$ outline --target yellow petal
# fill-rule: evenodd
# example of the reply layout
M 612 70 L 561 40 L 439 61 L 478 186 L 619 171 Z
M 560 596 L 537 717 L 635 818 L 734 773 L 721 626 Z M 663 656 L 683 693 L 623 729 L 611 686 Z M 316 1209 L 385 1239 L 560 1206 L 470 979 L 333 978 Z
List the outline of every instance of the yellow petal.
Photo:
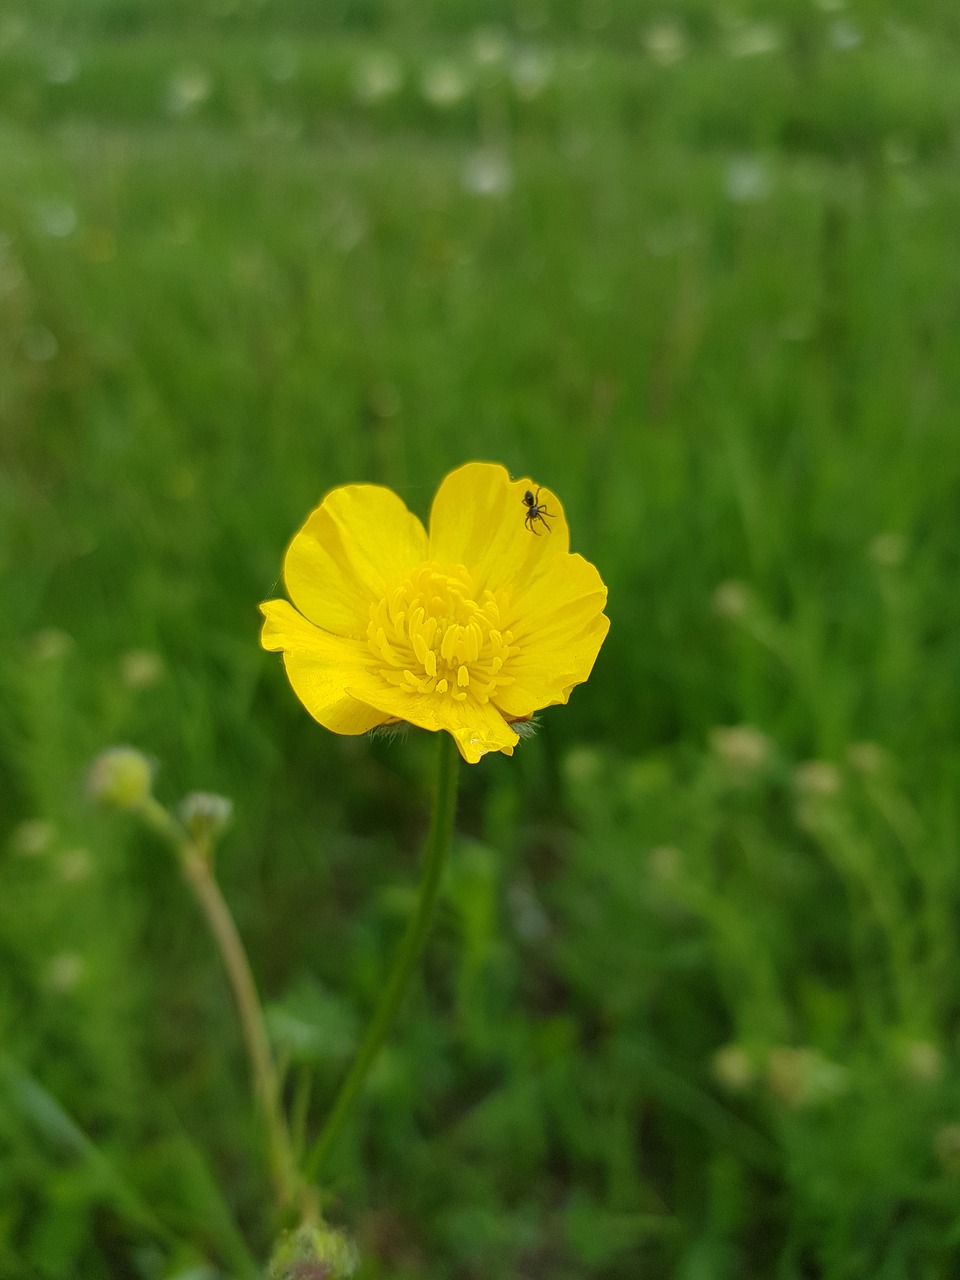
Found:
M 363 696 L 382 712 L 385 720 L 398 719 L 431 731 L 444 730 L 453 735 L 462 756 L 469 763 L 477 763 L 483 755 L 493 751 L 502 751 L 511 756 L 519 738 L 492 704 L 481 705 L 469 699 L 459 703 L 448 697 L 417 693 L 394 686 L 384 681 L 381 687 L 369 693 L 363 688 Z M 359 697 L 359 691 L 351 688 L 350 692 Z
M 468 463 L 446 476 L 433 502 L 430 518 L 430 559 L 440 564 L 463 564 L 469 570 L 478 594 L 487 588 L 494 591 L 537 578 L 552 562 L 569 551 L 569 533 L 563 509 L 555 495 L 528 478 L 512 481 L 503 466 L 486 463 Z M 536 521 L 531 528 L 524 524 L 528 509 L 522 498 L 529 489 L 545 510 L 548 525 Z
M 369 651 L 366 643 L 331 635 L 319 629 L 300 615 L 285 600 L 272 600 L 259 605 L 265 619 L 261 635 L 261 645 L 269 651 L 282 651 L 285 668 L 293 690 L 311 715 L 332 732 L 349 735 L 362 734 L 387 721 L 390 716 L 364 702 L 361 695 L 347 694 L 345 685 L 350 684 L 361 690 L 374 681 L 367 669 Z
M 556 559 L 539 578 L 517 587 L 503 625 L 511 631 L 519 652 L 511 655 L 505 671 L 513 681 L 493 695 L 497 705 L 508 717 L 525 718 L 542 707 L 566 702 L 573 688 L 587 679 L 609 628 L 609 621 L 603 613 L 608 593 L 595 567 L 577 554 Z
M 311 514 L 290 544 L 284 562 L 284 579 L 289 595 L 299 610 L 311 621 L 334 635 L 360 637 L 367 631 L 370 605 L 383 599 L 385 584 L 404 576 L 427 557 L 427 537 L 422 525 L 394 492 L 376 485 L 349 485 L 331 491 Z

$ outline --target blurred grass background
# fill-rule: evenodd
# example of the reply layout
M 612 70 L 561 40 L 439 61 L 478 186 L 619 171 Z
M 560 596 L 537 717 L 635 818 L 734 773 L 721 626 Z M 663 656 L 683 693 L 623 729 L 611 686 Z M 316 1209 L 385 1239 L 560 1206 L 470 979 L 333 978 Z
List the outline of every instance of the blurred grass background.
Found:
M 423 516 L 441 476 L 466 458 L 495 459 L 561 494 L 575 542 L 609 583 L 612 630 L 590 681 L 517 752 L 465 771 L 458 844 L 423 979 L 329 1171 L 330 1215 L 360 1240 L 365 1278 L 912 1280 L 955 1276 L 960 1248 L 957 873 L 960 761 L 960 354 L 960 9 L 945 0 L 631 3 L 627 0 L 182 0 L 3 0 L 0 9 L 0 1268 L 2 1278 L 251 1276 L 271 1244 L 264 1159 L 223 972 L 166 850 L 129 824 L 90 812 L 82 774 L 99 749 L 126 740 L 157 758 L 160 797 L 215 788 L 237 803 L 219 872 L 257 971 L 297 1105 L 315 1128 L 372 1006 L 412 896 L 428 801 L 431 743 L 336 739 L 313 724 L 258 641 L 257 601 L 275 593 L 283 548 L 310 508 L 335 484 L 363 479 L 391 485 Z

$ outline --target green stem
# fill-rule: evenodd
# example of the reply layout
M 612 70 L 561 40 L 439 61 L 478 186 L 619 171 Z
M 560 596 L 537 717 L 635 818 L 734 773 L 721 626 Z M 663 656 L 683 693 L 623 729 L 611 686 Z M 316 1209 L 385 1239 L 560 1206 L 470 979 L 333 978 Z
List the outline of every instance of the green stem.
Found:
M 188 841 L 180 849 L 181 868 L 186 879 L 192 888 L 218 946 L 232 989 L 253 1078 L 254 1090 L 266 1130 L 270 1161 L 280 1210 L 296 1205 L 306 1216 L 309 1210 L 295 1165 L 289 1133 L 281 1107 L 279 1083 L 258 994 L 248 959 L 231 913 L 212 872 L 209 857 Z
M 253 1089 L 265 1129 L 271 1169 L 280 1212 L 294 1207 L 305 1221 L 317 1216 L 313 1191 L 298 1173 L 290 1135 L 282 1108 L 278 1075 L 267 1033 L 261 1004 L 248 958 L 231 912 L 214 875 L 210 842 L 195 840 L 152 795 L 139 806 L 141 815 L 150 827 L 169 843 L 176 853 L 184 877 L 191 888 L 219 950 L 233 994 L 253 1081 Z
M 359 1049 L 352 1067 L 341 1087 L 321 1133 L 306 1161 L 305 1170 L 309 1179 L 315 1179 L 337 1136 L 390 1030 L 424 947 L 451 843 L 456 803 L 458 752 L 452 736 L 440 730 L 437 783 L 430 828 L 425 847 L 419 897 L 416 908 L 394 956 L 392 967 L 377 1008 Z

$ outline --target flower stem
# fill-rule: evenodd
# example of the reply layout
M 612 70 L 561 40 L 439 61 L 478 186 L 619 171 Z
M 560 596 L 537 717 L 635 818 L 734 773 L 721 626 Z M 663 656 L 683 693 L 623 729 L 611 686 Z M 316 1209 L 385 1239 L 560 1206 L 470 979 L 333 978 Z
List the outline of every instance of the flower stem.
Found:
M 253 1078 L 254 1091 L 265 1125 L 271 1169 L 280 1210 L 296 1206 L 305 1218 L 310 1216 L 309 1197 L 297 1171 L 286 1121 L 281 1107 L 278 1077 L 250 964 L 231 913 L 212 871 L 210 859 L 190 841 L 179 849 L 182 870 L 195 895 L 217 944 L 231 985 Z
M 317 1216 L 313 1191 L 298 1173 L 289 1131 L 281 1105 L 279 1080 L 265 1025 L 261 1004 L 248 958 L 231 912 L 215 878 L 210 840 L 195 840 L 159 802 L 150 796 L 140 806 L 141 817 L 175 849 L 185 879 L 192 889 L 219 950 L 233 994 L 253 1080 L 253 1090 L 265 1126 L 270 1166 L 280 1212 L 295 1208 L 304 1221 L 313 1221 Z
M 319 1137 L 305 1163 L 306 1176 L 314 1180 L 328 1154 L 390 1030 L 424 947 L 451 843 L 456 805 L 458 753 L 453 737 L 442 731 L 437 734 L 439 740 L 437 781 L 430 827 L 424 852 L 421 883 L 417 905 L 394 956 L 392 967 L 377 1008 L 350 1070 L 339 1091 Z

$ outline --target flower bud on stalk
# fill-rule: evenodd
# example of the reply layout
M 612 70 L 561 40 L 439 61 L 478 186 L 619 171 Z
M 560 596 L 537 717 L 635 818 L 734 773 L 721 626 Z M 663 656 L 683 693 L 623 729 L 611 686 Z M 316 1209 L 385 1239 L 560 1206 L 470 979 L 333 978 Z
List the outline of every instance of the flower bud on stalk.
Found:
M 94 760 L 87 775 L 87 789 L 91 799 L 105 806 L 126 810 L 139 809 L 152 794 L 153 768 L 151 763 L 144 754 L 130 746 L 118 746 L 106 750 Z
M 347 1237 L 324 1225 L 318 1226 L 305 1225 L 283 1237 L 276 1247 L 267 1271 L 267 1280 L 347 1280 L 354 1275 L 359 1263 L 356 1247 Z
M 233 812 L 233 805 L 230 799 L 219 794 L 207 792 L 191 792 L 183 799 L 179 807 L 179 818 L 186 832 L 197 844 L 210 844 L 218 838 L 230 823 Z

